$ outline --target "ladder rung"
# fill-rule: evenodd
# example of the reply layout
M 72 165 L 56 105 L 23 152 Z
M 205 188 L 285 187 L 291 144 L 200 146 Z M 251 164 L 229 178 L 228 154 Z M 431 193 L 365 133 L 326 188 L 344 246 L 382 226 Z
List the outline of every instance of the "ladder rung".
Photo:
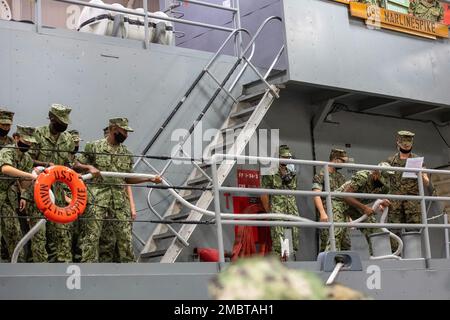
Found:
M 175 237 L 175 235 L 170 231 L 167 232 L 153 236 L 153 240 L 160 240 L 167 239 Z
M 191 194 L 185 197 L 183 197 L 184 199 L 185 200 L 189 202 L 199 199 L 201 196 L 201 194 Z
M 214 151 L 218 150 L 224 152 L 226 152 L 233 144 L 234 146 L 234 138 L 233 141 L 228 142 L 225 144 L 218 144 L 214 146 L 213 146 L 211 150 Z
M 254 106 L 252 107 L 246 108 L 238 112 L 232 113 L 230 116 L 230 118 L 240 118 L 244 117 L 253 113 L 256 108 L 256 106 Z
M 234 130 L 232 131 L 243 128 L 246 124 L 246 122 L 245 122 L 238 124 L 231 127 L 225 128 L 220 131 L 223 133 L 227 132 L 225 131 Z
M 258 92 L 242 96 L 239 99 L 240 102 L 244 102 L 256 100 L 258 98 L 264 95 L 265 93 L 265 91 L 261 91 L 259 92 Z
M 209 182 L 208 178 L 204 177 L 206 176 L 201 176 L 201 177 L 190 180 L 187 183 L 188 186 L 193 186 L 203 184 Z
M 172 220 L 174 221 L 179 220 L 183 220 L 189 217 L 189 212 L 183 212 L 185 213 L 181 213 L 173 215 L 167 216 L 166 219 Z
M 207 163 L 203 163 L 199 165 L 200 168 L 204 170 L 209 168 L 211 165 Z
M 158 250 L 154 251 L 143 253 L 140 254 L 140 257 L 145 259 L 148 258 L 152 258 L 164 256 L 167 250 Z

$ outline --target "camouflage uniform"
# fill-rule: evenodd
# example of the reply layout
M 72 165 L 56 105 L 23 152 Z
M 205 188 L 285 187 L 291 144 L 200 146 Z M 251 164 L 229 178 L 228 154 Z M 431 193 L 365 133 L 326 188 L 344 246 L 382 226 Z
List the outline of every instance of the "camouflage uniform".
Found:
M 36 262 L 47 262 L 47 254 L 45 245 L 47 242 L 48 256 L 48 262 L 72 262 L 71 224 L 61 224 L 48 221 L 46 225 L 46 231 L 43 227 L 33 238 L 32 245 L 33 260 Z M 74 142 L 71 134 L 65 131 L 60 133 L 58 137 L 51 134 L 49 125 L 36 128 L 35 137 L 37 141 L 36 147 L 36 151 L 30 152 L 33 159 L 38 161 L 47 162 L 51 162 L 57 165 L 70 165 L 71 161 L 71 153 L 74 149 Z M 61 122 L 69 124 L 69 115 L 72 110 L 68 107 L 57 104 L 53 104 L 50 109 L 50 113 L 57 117 Z M 63 184 L 55 184 L 52 188 L 55 197 L 56 205 L 64 207 L 68 204 L 65 201 Z M 35 205 L 33 212 L 34 217 L 43 217 Z M 33 225 L 37 222 L 34 220 Z
M 123 220 L 121 221 L 112 221 L 110 231 L 115 237 L 118 253 L 119 262 L 134 262 L 134 257 L 131 234 L 132 223 L 128 222 L 131 215 L 128 198 L 123 186 L 105 185 L 94 183 L 117 184 L 124 184 L 126 180 L 119 178 L 104 178 L 100 177 L 95 179 L 93 184 L 90 188 L 91 195 L 89 209 L 85 215 L 86 220 L 81 220 L 80 225 L 81 229 L 80 233 L 79 246 L 81 250 L 81 262 L 99 262 L 99 242 L 105 222 L 98 220 L 88 220 L 88 218 L 101 219 L 109 218 Z M 85 152 L 79 159 L 80 163 L 92 165 L 101 171 L 124 172 L 132 172 L 132 157 L 130 152 L 125 145 L 121 144 L 116 146 L 110 145 L 106 139 L 102 139 L 86 144 Z M 132 131 L 126 118 L 118 118 L 109 120 L 111 125 L 116 125 L 128 131 Z M 117 154 L 127 154 L 127 156 L 117 156 Z
M 7 124 L 12 125 L 13 117 L 14 116 L 14 112 L 12 112 L 4 110 L 0 110 L 0 124 Z M 4 137 L 0 137 L 0 149 L 1 151 L 2 147 L 7 145 L 14 144 L 14 141 L 10 136 L 6 135 Z M 7 257 L 6 253 L 8 252 L 6 245 L 6 244 L 3 240 L 2 242 L 2 237 L 1 226 L 0 229 L 0 262 L 2 258 L 2 251 L 4 255 L 5 253 L 5 260 Z
M 440 2 L 441 1 L 435 0 L 431 0 L 431 2 L 426 0 L 411 0 L 410 7 L 409 11 L 415 16 L 422 19 L 429 20 L 435 22 L 439 22 L 443 20 L 445 12 L 443 7 Z
M 352 193 L 357 193 L 388 194 L 390 189 L 389 186 L 389 176 L 385 170 L 382 176 L 381 181 L 383 185 L 380 187 L 375 186 L 372 181 L 371 176 L 372 171 L 362 170 L 355 173 L 350 180 L 344 183 L 341 187 L 336 190 L 336 192 L 343 192 L 347 187 L 351 187 L 353 191 Z M 341 197 L 332 199 L 333 216 L 334 222 L 345 222 L 347 217 L 351 218 L 355 220 L 364 214 L 354 207 L 350 205 Z M 343 241 L 345 237 L 345 228 L 335 228 L 336 250 L 341 252 L 343 249 Z M 381 229 L 361 228 L 361 231 L 365 236 L 371 249 L 371 244 L 368 237 L 371 233 L 381 232 Z M 373 199 L 362 199 L 360 198 L 357 200 L 366 205 L 374 201 Z M 369 223 L 375 223 L 376 220 L 373 214 L 364 222 Z M 327 252 L 331 250 L 331 244 L 329 240 L 326 248 Z
M 79 221 L 78 219 L 71 223 L 72 243 L 72 254 L 74 262 L 79 262 L 81 255 L 81 253 L 78 247 L 78 240 L 80 232 Z M 75 148 L 79 146 L 80 141 L 84 141 L 80 137 L 79 131 L 75 130 L 68 131 L 71 135 L 75 145 Z M 75 151 L 69 155 L 70 163 L 69 161 L 69 166 L 72 167 L 78 159 L 77 153 Z M 69 187 L 67 185 L 63 185 L 67 198 L 72 198 Z
M 2 147 L 9 145 L 14 144 L 14 140 L 9 136 L 4 136 L 6 137 L 0 137 L 0 149 L 1 151 Z
M 0 205 L 2 215 L 10 217 L 17 215 L 19 199 L 18 196 L 30 202 L 31 196 L 30 190 L 24 190 L 20 191 L 18 180 L 14 179 L 0 179 Z M 27 152 L 23 152 L 18 149 L 15 143 L 8 146 L 12 148 L 3 148 L 0 152 L 0 168 L 6 165 L 10 166 L 25 172 L 31 172 L 33 165 L 33 161 Z M 15 218 L 5 218 L 1 220 L 1 227 L 4 239 L 6 243 L 9 256 L 11 259 L 14 249 L 23 236 L 19 220 Z M 31 143 L 35 142 L 33 135 L 35 129 L 30 127 L 17 126 L 17 133 L 24 141 Z M 24 250 L 19 253 L 19 262 L 25 262 Z M 6 178 L 6 175 L 0 173 L 0 177 Z
M 299 216 L 299 212 L 297 206 L 295 196 L 289 195 L 270 195 L 270 211 L 273 213 L 281 213 Z M 297 190 L 297 178 L 295 173 L 291 174 L 291 177 L 289 181 L 283 179 L 279 169 L 278 172 L 273 175 L 266 175 L 262 177 L 262 188 L 274 189 Z M 274 252 L 281 255 L 281 242 L 280 237 L 284 239 L 285 237 L 284 233 L 285 229 L 292 229 L 292 243 L 294 251 L 298 251 L 299 237 L 299 229 L 296 227 L 289 228 L 281 226 L 272 226 L 271 229 L 272 247 Z M 291 157 L 289 149 L 285 146 L 280 146 L 280 157 Z
M 335 191 L 342 185 L 346 182 L 345 178 L 340 172 L 336 171 L 329 174 L 330 182 L 330 187 L 331 191 Z M 324 173 L 322 169 L 322 171 L 314 176 L 313 181 L 312 190 L 324 191 L 325 189 Z M 320 252 L 324 251 L 326 247 L 328 241 L 329 235 L 329 229 L 320 229 Z M 351 244 L 349 235 L 348 230 L 345 230 L 344 238 L 342 244 L 342 250 L 351 250 Z M 326 211 L 326 199 L 325 196 L 322 200 L 323 205 Z
M 419 201 L 399 200 L 392 200 L 389 212 L 388 219 L 388 223 L 421 223 L 421 210 Z M 402 178 L 403 172 L 396 171 L 394 175 L 391 178 L 391 193 L 398 195 L 419 195 L 417 178 Z M 387 162 L 392 166 L 397 167 L 405 167 L 406 163 L 406 159 L 400 159 L 400 153 L 396 153 L 396 154 L 388 158 Z M 406 131 L 401 131 L 397 133 L 399 141 L 409 144 L 406 140 L 410 139 L 411 148 L 414 135 L 412 132 Z M 392 248 L 395 252 L 398 246 L 397 242 L 391 239 Z M 401 237 L 401 233 L 399 229 L 390 230 Z M 412 158 L 419 157 L 418 154 L 410 153 L 409 157 Z M 408 230 L 412 232 L 416 230 Z
M 119 262 L 118 249 L 116 245 L 117 240 L 113 230 L 113 223 L 110 221 L 104 221 L 103 224 L 102 231 L 99 242 L 99 262 L 106 263 Z M 104 138 L 107 138 L 109 134 L 109 125 L 103 129 Z
M 213 277 L 208 286 L 209 293 L 212 298 L 218 300 L 350 300 L 369 299 L 365 295 L 361 293 L 341 285 L 325 286 L 322 281 L 316 274 L 300 270 L 289 269 L 276 259 L 272 258 L 267 258 L 255 257 L 247 259 L 239 259 L 217 275 Z

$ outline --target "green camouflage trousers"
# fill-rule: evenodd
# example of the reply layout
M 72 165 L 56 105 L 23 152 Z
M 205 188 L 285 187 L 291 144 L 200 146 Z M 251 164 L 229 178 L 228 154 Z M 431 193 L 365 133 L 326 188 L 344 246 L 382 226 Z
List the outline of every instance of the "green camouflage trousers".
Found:
M 419 224 L 422 220 L 421 216 L 420 201 L 407 201 L 405 200 L 401 201 L 397 201 L 391 200 L 391 205 L 389 209 L 387 223 L 404 223 Z M 398 249 L 398 243 L 391 238 L 391 243 L 392 251 L 394 252 Z M 389 230 L 401 238 L 401 229 L 392 229 L 393 230 Z M 405 231 L 418 231 L 421 229 L 405 229 Z
M 99 262 L 110 263 L 115 262 L 119 262 L 117 243 L 117 239 L 114 233 L 112 221 L 104 221 L 99 243 Z
M 132 242 L 131 233 L 132 223 L 124 220 L 129 220 L 130 214 L 130 210 L 128 206 L 121 209 L 115 209 L 103 207 L 96 205 L 88 208 L 83 216 L 87 220 L 80 220 L 80 225 L 79 248 L 81 252 L 81 262 L 99 262 L 99 253 L 100 239 L 103 232 L 107 232 L 112 235 L 109 239 L 115 239 L 115 245 L 110 244 L 107 238 L 103 238 L 110 246 L 103 246 L 104 250 L 114 250 L 117 246 L 117 256 L 118 262 L 134 262 L 135 260 L 132 248 Z M 89 219 L 101 219 L 110 218 L 122 220 L 123 221 L 110 221 L 106 225 L 106 221 L 94 220 Z M 113 253 L 108 253 L 112 255 Z
M 47 242 L 46 229 L 46 222 L 40 229 L 31 239 L 31 253 L 32 261 L 36 263 L 48 263 L 48 253 L 46 247 Z M 28 204 L 29 208 L 28 213 L 29 211 L 30 218 L 29 223 L 30 229 L 37 224 L 40 220 L 44 218 L 43 214 L 39 211 L 34 202 Z
M 293 250 L 296 251 L 298 250 L 299 240 L 299 228 L 294 227 L 290 228 L 288 228 L 281 226 L 272 226 L 271 229 L 272 247 L 272 251 L 276 253 L 279 256 L 281 256 L 281 238 L 285 239 L 284 231 L 288 229 L 292 230 L 292 242 Z
M 72 223 L 64 224 L 56 223 L 48 221 L 47 224 L 47 238 L 48 258 L 49 262 L 72 262 Z
M 48 258 L 49 262 L 58 262 L 67 263 L 73 261 L 72 252 L 72 223 L 65 224 L 50 222 L 49 220 L 47 223 L 47 240 Z M 64 184 L 56 183 L 52 188 L 56 199 L 54 200 L 59 207 L 63 207 L 67 206 L 67 202 L 65 200 L 65 193 Z
M 79 219 L 78 219 L 73 222 L 71 226 L 72 240 L 72 250 L 73 262 L 80 262 L 81 257 L 81 253 L 79 248 L 78 246 L 78 242 L 80 231 L 80 224 Z
M 67 224 L 63 224 L 47 221 L 46 226 L 41 228 L 33 237 L 31 243 L 31 248 L 33 260 L 35 262 L 58 262 L 63 263 L 72 262 L 72 223 Z M 30 219 L 30 228 L 38 222 L 38 218 L 43 218 L 43 214 L 35 207 L 34 203 L 30 211 L 32 219 Z
M 6 244 L 7 254 L 9 262 L 16 246 L 23 236 L 22 233 L 19 220 L 18 218 L 11 218 L 17 215 L 16 211 L 7 199 L 1 205 L 0 210 L 0 214 L 5 217 L 0 219 L 1 223 L 0 232 L 0 240 L 2 236 Z M 25 257 L 24 250 L 21 250 L 20 254 L 19 252 L 18 262 L 25 262 Z M 0 249 L 1 250 L 1 244 Z M 1 251 L 0 255 L 1 257 Z
M 327 244 L 329 240 L 329 229 L 320 229 L 320 252 L 322 252 L 326 250 Z M 341 248 L 344 252 L 345 251 L 351 250 L 351 242 L 348 229 L 344 229 L 344 237 L 342 241 Z
M 362 215 L 358 210 L 352 207 L 341 201 L 332 201 L 333 209 L 333 216 L 334 222 L 346 222 L 348 216 L 354 221 Z M 348 232 L 347 228 L 335 228 L 336 251 L 346 250 L 345 238 L 348 236 Z M 373 233 L 381 232 L 381 229 L 377 228 L 361 228 L 360 230 L 364 235 L 368 243 L 369 247 L 370 255 L 372 252 L 371 243 L 369 239 L 369 235 Z M 376 218 L 372 214 L 364 223 L 376 223 Z M 331 251 L 331 244 L 329 240 L 326 247 L 326 251 Z

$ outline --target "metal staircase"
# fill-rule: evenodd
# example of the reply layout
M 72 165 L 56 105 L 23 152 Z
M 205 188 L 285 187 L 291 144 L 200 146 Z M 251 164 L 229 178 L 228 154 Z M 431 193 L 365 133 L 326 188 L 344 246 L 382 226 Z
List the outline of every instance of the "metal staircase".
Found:
M 262 23 L 223 80 L 219 81 L 210 71 L 210 67 L 216 60 L 229 41 L 242 33 L 250 34 L 244 29 L 237 29 L 232 32 L 191 85 L 143 151 L 146 155 L 154 143 L 160 136 L 174 116 L 182 106 L 204 76 L 208 76 L 219 86 L 211 97 L 179 145 L 178 150 L 183 156 L 190 157 L 183 149 L 183 145 L 190 137 L 218 95 L 222 91 L 234 102 L 229 115 L 212 141 L 204 150 L 205 158 L 215 153 L 228 154 L 241 154 L 255 132 L 275 98 L 279 97 L 279 88 L 269 83 L 271 72 L 283 53 L 285 46 L 281 47 L 264 76 L 250 61 L 255 49 L 255 41 L 265 26 L 271 21 L 282 21 L 279 17 L 274 16 L 268 18 Z M 193 233 L 197 224 L 166 224 L 162 223 L 157 226 L 147 241 L 140 241 L 144 246 L 139 255 L 138 262 L 148 261 L 175 262 L 182 249 L 190 244 L 187 241 Z M 183 191 L 168 190 L 175 198 L 163 215 L 157 212 L 150 201 L 153 188 L 148 193 L 147 201 L 150 209 L 160 220 L 199 222 L 213 200 L 213 193 L 207 190 L 195 191 Z M 209 187 L 212 181 L 208 174 L 210 166 L 199 163 L 191 159 L 191 163 L 194 167 L 185 183 L 189 187 Z M 257 80 L 243 87 L 253 91 L 244 93 L 239 99 L 235 99 L 231 93 L 248 66 L 257 76 Z M 234 165 L 234 161 L 224 161 L 218 169 L 219 184 L 222 184 Z M 149 163 L 145 159 L 139 158 L 135 165 L 142 161 L 157 174 L 164 176 L 168 168 L 174 163 L 172 157 L 166 164 L 162 170 L 158 171 Z M 228 89 L 224 87 L 241 64 L 244 64 Z M 164 182 L 168 187 L 172 184 L 165 178 Z M 244 56 L 251 50 L 250 57 Z
M 209 154 L 219 153 L 236 154 L 242 153 L 275 99 L 271 89 L 242 96 L 234 106 L 218 133 L 206 149 Z M 167 263 L 175 262 L 185 245 L 179 239 L 188 240 L 196 228 L 197 224 L 184 224 L 180 227 L 172 226 L 176 231 L 178 235 L 168 229 L 167 224 L 159 224 L 149 238 L 140 254 L 139 261 L 151 261 Z M 200 221 L 203 214 L 186 207 L 176 198 L 168 208 L 163 217 L 164 219 L 173 221 L 182 220 L 191 222 Z M 182 190 L 179 194 L 187 201 L 202 209 L 208 209 L 213 199 L 212 190 L 191 192 Z M 185 186 L 198 186 L 205 187 L 209 185 L 211 179 L 204 175 L 198 168 L 194 168 L 186 182 Z M 218 169 L 219 184 L 222 184 L 235 164 L 232 160 L 221 164 Z M 209 165 L 204 165 L 200 168 L 205 171 L 209 170 Z M 279 93 L 279 87 L 271 86 L 273 91 Z

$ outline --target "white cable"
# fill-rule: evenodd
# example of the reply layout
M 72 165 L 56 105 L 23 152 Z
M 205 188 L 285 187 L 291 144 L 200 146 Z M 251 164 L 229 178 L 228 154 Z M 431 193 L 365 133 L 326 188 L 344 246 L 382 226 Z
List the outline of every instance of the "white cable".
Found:
M 345 264 L 342 262 L 338 262 L 335 266 L 335 267 L 326 282 L 326 285 L 332 285 L 334 283 L 335 279 L 336 278 L 338 274 L 344 266 Z
M 380 229 L 384 232 L 388 232 L 390 237 L 397 241 L 398 245 L 397 249 L 393 254 L 375 257 L 371 256 L 370 259 L 373 260 L 392 259 L 392 258 L 401 260 L 400 259 L 400 253 L 402 252 L 403 246 L 403 242 L 400 237 L 399 237 L 386 228 L 382 228 Z M 376 212 L 380 212 L 379 207 L 380 209 L 380 204 L 384 201 L 379 199 L 373 204 L 372 209 Z M 385 207 L 383 211 L 382 215 L 380 219 L 380 223 L 384 223 L 387 217 L 389 207 Z

